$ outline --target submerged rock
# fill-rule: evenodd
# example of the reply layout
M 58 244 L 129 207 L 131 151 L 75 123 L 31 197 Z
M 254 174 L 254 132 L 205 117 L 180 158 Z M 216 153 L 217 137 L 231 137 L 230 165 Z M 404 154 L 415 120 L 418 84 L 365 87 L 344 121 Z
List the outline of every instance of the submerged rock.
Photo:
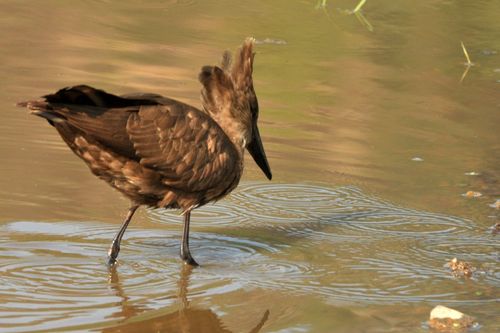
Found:
M 481 197 L 482 195 L 482 193 L 475 191 L 468 191 L 462 195 L 468 198 L 474 198 Z
M 441 305 L 438 305 L 432 309 L 430 314 L 430 318 L 428 323 L 430 328 L 437 330 L 441 332 L 464 332 L 475 324 L 473 318 L 458 311 Z
M 448 262 L 447 266 L 451 269 L 452 273 L 455 277 L 459 277 L 464 276 L 469 278 L 472 277 L 474 271 L 476 271 L 476 268 L 471 265 L 470 263 L 462 261 L 460 261 L 456 258 L 454 258 Z

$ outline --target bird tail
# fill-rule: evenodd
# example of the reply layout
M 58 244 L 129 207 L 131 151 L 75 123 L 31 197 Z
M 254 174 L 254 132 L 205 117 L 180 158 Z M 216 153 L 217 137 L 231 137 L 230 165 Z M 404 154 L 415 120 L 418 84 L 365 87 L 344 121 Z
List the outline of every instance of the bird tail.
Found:
M 20 102 L 16 104 L 19 107 L 27 107 L 30 113 L 43 118 L 49 121 L 52 125 L 55 123 L 65 122 L 66 118 L 55 110 L 52 107 L 49 102 L 44 99 L 39 100 Z

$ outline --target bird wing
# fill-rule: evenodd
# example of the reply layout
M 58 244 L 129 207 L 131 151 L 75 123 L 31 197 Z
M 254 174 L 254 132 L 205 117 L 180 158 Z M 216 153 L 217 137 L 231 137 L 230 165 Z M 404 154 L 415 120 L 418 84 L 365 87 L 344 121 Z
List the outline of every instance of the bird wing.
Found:
M 208 190 L 227 180 L 241 162 L 238 153 L 232 143 L 218 124 L 207 115 L 200 111 L 193 108 L 186 108 L 181 105 L 153 105 L 151 106 L 141 106 L 139 112 L 131 114 L 127 124 L 127 131 L 142 165 L 155 170 L 162 174 L 165 184 L 184 191 L 195 192 Z
M 47 119 L 52 124 L 62 122 L 69 124 L 73 131 L 77 131 L 88 137 L 96 140 L 122 156 L 135 160 L 140 159 L 135 153 L 133 145 L 126 130 L 126 125 L 131 113 L 138 112 L 141 105 L 148 105 L 159 104 L 155 101 L 147 98 L 124 98 L 84 85 L 62 88 L 54 94 L 46 95 L 41 100 L 19 103 L 20 106 L 27 106 L 34 114 Z
M 51 122 L 64 121 L 87 136 L 110 148 L 115 152 L 128 158 L 139 161 L 140 157 L 136 155 L 134 148 L 126 129 L 127 121 L 131 114 L 139 111 L 141 105 L 149 105 L 166 104 L 188 109 L 193 108 L 181 102 L 155 94 L 145 93 L 138 93 L 119 96 L 111 94 L 99 89 L 84 85 L 79 85 L 61 89 L 55 93 L 44 96 L 43 100 L 20 103 L 21 106 L 29 106 L 35 114 L 45 118 Z

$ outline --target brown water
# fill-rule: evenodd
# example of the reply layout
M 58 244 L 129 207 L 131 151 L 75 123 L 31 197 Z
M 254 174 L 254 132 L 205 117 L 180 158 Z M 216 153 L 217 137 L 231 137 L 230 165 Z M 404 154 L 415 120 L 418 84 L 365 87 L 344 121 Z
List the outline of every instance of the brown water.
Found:
M 476 316 L 479 332 L 499 332 L 500 295 L 499 238 L 489 228 L 499 220 L 499 211 L 492 206 L 500 197 L 500 1 L 367 1 L 360 16 L 346 13 L 357 1 L 300 1 L 79 1 L 5 1 L 0 1 L 0 109 L 3 117 L 0 126 L 0 332 L 73 331 L 122 332 L 425 332 L 429 311 L 439 303 Z M 268 183 L 250 158 L 242 185 L 224 201 L 198 209 L 192 216 L 192 251 L 202 266 L 189 272 L 177 258 L 182 220 L 175 211 L 141 209 L 125 235 L 118 267 L 110 272 L 104 264 L 108 245 L 118 229 L 129 203 L 88 171 L 45 122 L 14 106 L 15 102 L 43 95 L 65 86 L 84 83 L 119 93 L 138 91 L 156 92 L 199 106 L 198 68 L 216 62 L 224 48 L 235 49 L 247 35 L 258 38 L 255 78 L 261 109 L 260 128 L 275 179 Z M 455 256 L 478 268 L 471 279 L 453 277 L 444 265 Z M 464 41 L 474 65 L 467 69 L 459 41 Z M 481 191 L 480 198 L 464 198 L 466 191 Z

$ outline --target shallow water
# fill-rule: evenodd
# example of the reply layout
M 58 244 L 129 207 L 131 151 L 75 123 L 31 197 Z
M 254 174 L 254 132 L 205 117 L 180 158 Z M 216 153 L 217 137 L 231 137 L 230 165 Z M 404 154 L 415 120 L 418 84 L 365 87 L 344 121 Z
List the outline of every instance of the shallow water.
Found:
M 500 74 L 499 3 L 487 1 L 461 2 L 429 0 L 414 2 L 366 1 L 361 17 L 344 13 L 356 5 L 355 1 L 327 1 L 325 7 L 314 1 L 233 2 L 225 1 L 128 1 L 84 1 L 74 4 L 58 1 L 34 2 L 4 1 L 0 2 L 0 72 L 2 76 L 0 99 L 3 121 L 0 125 L 0 262 L 0 332 L 76 331 L 117 332 L 425 332 L 430 309 L 440 303 L 475 316 L 481 333 L 499 331 L 500 278 L 498 237 L 489 228 L 499 220 L 499 212 L 493 205 L 500 197 L 499 174 Z M 85 83 L 115 92 L 151 91 L 199 105 L 197 74 L 200 66 L 218 61 L 222 49 L 235 49 L 247 35 L 257 37 L 255 83 L 261 109 L 260 130 L 275 179 L 268 183 L 249 157 L 243 183 L 228 198 L 192 213 L 192 252 L 202 266 L 189 271 L 179 262 L 178 253 L 182 218 L 174 211 L 140 209 L 124 239 L 118 267 L 110 271 L 105 265 L 105 254 L 129 203 L 90 173 L 46 123 L 14 107 L 15 102 L 39 96 L 64 86 Z M 477 268 L 471 279 L 453 276 L 445 265 L 453 256 L 471 263 Z M 464 42 L 475 65 L 467 69 L 459 41 Z M 478 199 L 462 196 L 470 190 L 483 193 Z

